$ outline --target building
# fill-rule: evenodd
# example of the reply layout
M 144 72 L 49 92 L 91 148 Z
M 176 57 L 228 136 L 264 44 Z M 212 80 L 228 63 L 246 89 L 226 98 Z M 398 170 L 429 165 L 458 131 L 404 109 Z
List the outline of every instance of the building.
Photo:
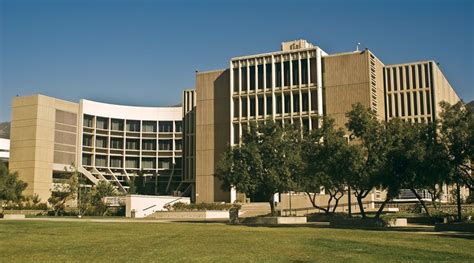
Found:
M 7 166 L 9 161 L 10 155 L 10 140 L 8 139 L 0 138 L 0 162 L 3 162 L 7 164 Z
M 262 122 L 269 119 L 285 124 L 294 123 L 309 131 L 318 128 L 317 116 L 328 116 L 334 119 L 337 126 L 343 128 L 346 121 L 345 113 L 356 103 L 360 103 L 375 112 L 380 120 L 389 120 L 396 117 L 415 122 L 430 122 L 437 119 L 440 111 L 439 102 L 457 103 L 459 98 L 434 61 L 425 61 L 387 66 L 369 50 L 330 54 L 303 39 L 281 43 L 281 51 L 254 55 L 234 57 L 229 60 L 229 68 L 196 73 L 195 89 L 183 91 L 182 107 L 151 108 L 114 105 L 83 100 L 78 103 L 69 102 L 40 95 L 14 98 L 12 116 L 12 140 L 10 168 L 19 172 L 21 178 L 29 184 L 27 194 L 37 193 L 43 199 L 48 197 L 53 183 L 62 181 L 69 173 L 64 170 L 73 163 L 93 184 L 99 180 L 108 180 L 124 192 L 128 192 L 128 182 L 138 174 L 144 174 L 150 186 L 149 193 L 164 195 L 189 195 L 194 202 L 233 202 L 246 197 L 229 189 L 222 189 L 220 180 L 215 177 L 216 168 L 223 152 L 231 146 L 240 144 L 242 134 L 252 122 Z M 374 200 L 382 198 L 382 193 L 375 192 L 369 196 Z M 258 196 L 251 196 L 252 200 L 260 201 Z
M 38 194 L 42 200 L 47 200 L 55 183 L 63 183 L 70 175 L 73 166 L 93 184 L 106 179 L 123 192 L 127 192 L 131 178 L 141 173 L 145 178 L 148 193 L 165 195 L 182 194 L 186 191 L 190 192 L 190 185 L 183 185 L 182 174 L 182 150 L 183 146 L 182 125 L 183 113 L 181 107 L 139 107 L 116 105 L 85 100 L 75 103 L 40 95 L 21 97 L 15 97 L 12 104 L 11 149 L 10 169 L 19 172 L 20 178 L 29 184 L 24 194 Z
M 276 52 L 230 58 L 229 69 L 196 73 L 196 149 L 195 158 L 196 166 L 195 185 L 197 202 L 234 201 L 239 198 L 237 193 L 221 189 L 219 180 L 215 178 L 216 166 L 222 153 L 231 145 L 238 145 L 241 141 L 241 135 L 251 122 L 259 122 L 269 119 L 283 123 L 295 123 L 308 130 L 318 128 L 317 116 L 328 116 L 334 119 L 337 126 L 343 128 L 346 121 L 345 113 L 350 110 L 353 104 L 360 103 L 375 112 L 380 120 L 387 120 L 396 117 L 415 122 L 429 122 L 436 119 L 440 111 L 439 102 L 444 101 L 455 104 L 459 98 L 434 61 L 426 61 L 396 65 L 386 65 L 369 50 L 330 54 L 304 40 L 298 40 L 282 43 L 280 51 Z

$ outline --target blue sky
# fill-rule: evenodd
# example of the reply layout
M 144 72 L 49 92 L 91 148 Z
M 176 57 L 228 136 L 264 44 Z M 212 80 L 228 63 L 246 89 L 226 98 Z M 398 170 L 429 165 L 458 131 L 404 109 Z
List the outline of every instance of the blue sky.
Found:
M 474 28 L 474 1 L 365 1 L 201 1 L 47 0 L 0 0 L 0 49 L 0 121 L 10 120 L 11 98 L 17 95 L 27 95 L 39 93 L 73 101 L 83 98 L 112 103 L 151 106 L 168 106 L 180 103 L 182 89 L 194 87 L 195 70 L 203 71 L 227 67 L 231 57 L 279 50 L 281 41 L 303 38 L 319 46 L 328 53 L 353 51 L 357 42 L 370 49 L 386 64 L 433 59 L 439 62 L 443 71 L 462 99 L 469 101 L 474 100 Z

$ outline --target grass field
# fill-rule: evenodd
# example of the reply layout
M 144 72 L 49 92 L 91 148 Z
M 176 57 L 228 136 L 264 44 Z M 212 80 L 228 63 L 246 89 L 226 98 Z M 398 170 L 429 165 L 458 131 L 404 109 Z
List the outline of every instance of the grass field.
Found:
M 0 221 L 0 262 L 23 262 L 80 261 L 84 262 L 97 261 L 142 261 L 168 262 L 173 261 L 223 262 L 227 261 L 260 262 L 266 261 L 279 262 L 314 262 L 355 261 L 359 262 L 404 261 L 433 261 L 474 262 L 474 240 L 465 238 L 456 238 L 431 234 L 384 231 L 350 230 L 308 227 L 264 227 L 232 226 L 214 223 L 118 223 L 74 222 L 19 221 Z

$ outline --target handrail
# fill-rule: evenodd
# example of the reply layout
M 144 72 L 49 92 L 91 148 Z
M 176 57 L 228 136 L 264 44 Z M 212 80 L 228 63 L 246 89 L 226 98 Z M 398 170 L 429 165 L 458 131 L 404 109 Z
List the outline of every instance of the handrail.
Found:
M 152 205 L 152 206 L 146 208 L 141 211 L 145 211 L 154 207 L 156 207 L 156 205 Z

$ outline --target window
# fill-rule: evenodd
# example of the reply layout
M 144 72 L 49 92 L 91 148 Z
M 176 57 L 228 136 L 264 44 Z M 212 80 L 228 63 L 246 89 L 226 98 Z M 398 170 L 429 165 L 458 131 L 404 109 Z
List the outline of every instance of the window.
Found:
M 143 158 L 142 161 L 142 169 L 155 169 L 156 167 L 156 163 L 154 158 Z
M 247 91 L 247 67 L 242 67 L 241 70 L 241 75 L 242 77 L 241 76 L 242 91 L 245 92 Z
M 107 148 L 107 139 L 108 141 L 107 137 L 105 137 L 97 136 L 96 139 L 96 147 L 99 148 Z
M 258 114 L 259 116 L 263 116 L 264 114 L 264 101 L 263 97 L 258 97 Z
M 293 80 L 292 84 L 295 85 L 299 85 L 299 69 L 298 60 L 293 60 L 292 63 L 292 68 Z
M 306 112 L 309 111 L 309 102 L 308 93 L 304 92 L 306 93 L 302 93 L 302 111 Z
M 430 87 L 430 80 L 429 75 L 428 64 L 424 64 L 425 78 L 426 87 Z
M 405 69 L 405 76 L 407 81 L 406 82 L 407 89 L 410 89 L 410 85 L 409 70 L 409 66 L 406 66 Z
M 411 106 L 411 99 L 410 92 L 409 92 L 406 94 L 407 98 L 407 115 L 410 116 L 411 116 L 412 113 L 411 108 L 412 104 Z
M 391 91 L 391 70 L 389 69 L 387 69 L 387 87 L 388 91 Z
M 82 157 L 82 164 L 85 165 L 91 166 L 92 164 L 92 155 L 88 154 L 83 154 Z
M 273 113 L 272 110 L 273 110 L 272 107 L 272 96 L 270 95 L 266 97 L 266 113 L 267 115 L 271 115 Z
M 116 119 L 112 119 L 111 122 L 111 130 L 119 131 L 123 131 L 124 125 L 124 120 Z
M 92 135 L 85 135 L 84 133 L 83 138 L 83 146 L 87 146 L 92 147 Z
M 156 140 L 143 140 L 142 143 L 142 150 L 146 150 L 151 151 L 156 150 Z
M 182 150 L 182 140 L 175 140 L 175 150 Z
M 431 108 L 430 97 L 430 93 L 429 91 L 425 91 L 426 93 L 426 102 L 427 114 L 431 114 Z
M 83 125 L 84 127 L 88 127 L 92 128 L 93 126 L 93 116 L 88 115 L 84 115 L 83 121 Z
M 399 113 L 398 94 L 392 94 L 394 95 L 395 111 L 395 117 L 399 117 Z
M 418 66 L 418 70 L 419 84 L 419 88 L 423 88 L 424 86 L 423 81 L 422 66 L 420 63 Z
M 272 88 L 272 64 L 267 64 L 265 65 L 266 75 L 266 88 L 268 89 Z
M 256 79 L 255 81 L 256 71 L 255 73 L 256 69 L 255 66 L 251 66 L 249 67 L 250 75 L 250 90 L 253 91 L 255 90 L 255 85 L 256 83 L 255 84 Z
M 250 115 L 251 117 L 255 117 L 256 115 L 256 110 L 255 99 L 256 98 L 252 97 L 250 99 Z
M 315 91 L 311 91 L 311 109 L 312 111 L 316 111 L 318 108 L 318 103 L 317 98 L 318 100 L 317 92 Z
M 282 87 L 282 67 L 281 63 L 276 63 L 276 67 L 275 71 L 276 77 L 275 75 L 276 79 L 276 87 Z
M 238 68 L 234 68 L 233 71 L 233 83 L 234 87 L 233 88 L 234 92 L 238 92 L 239 90 L 239 70 Z
M 405 116 L 405 98 L 404 93 L 400 93 L 401 107 L 401 116 Z
M 257 76 L 258 80 L 257 87 L 259 89 L 263 89 L 264 87 L 263 81 L 264 79 L 264 68 L 263 70 L 264 65 L 258 65 L 257 68 L 257 74 L 258 72 Z
M 242 107 L 241 106 L 242 112 L 242 116 L 243 118 L 247 118 L 247 99 L 248 98 L 244 97 L 241 99 L 241 103 Z
M 412 67 L 412 77 L 413 89 L 416 89 L 417 87 L 416 83 L 416 79 L 415 66 L 414 65 L 410 66 Z
M 413 94 L 414 110 L 414 115 L 417 116 L 418 114 L 418 105 L 417 94 L 415 91 Z
M 299 94 L 293 94 L 293 112 L 298 112 L 300 111 L 299 108 L 300 105 Z
M 290 63 L 289 61 L 285 61 L 283 64 L 284 68 L 284 85 L 282 86 L 289 86 L 290 84 Z
M 166 169 L 170 169 L 172 164 L 172 159 L 170 158 L 159 158 L 158 161 L 158 168 Z
M 159 124 L 159 132 L 173 132 L 173 122 L 171 121 L 160 121 Z
M 239 117 L 239 100 L 240 99 L 236 98 L 234 99 L 233 100 L 233 113 L 235 118 Z
M 176 121 L 175 124 L 175 132 L 182 132 L 182 121 Z
M 388 94 L 388 105 L 389 117 L 391 118 L 393 116 L 392 107 L 392 98 L 391 94 Z
M 96 126 L 97 124 L 97 129 L 104 129 L 104 130 L 108 129 L 108 118 L 98 117 L 97 116 L 97 121 Z
M 301 76 L 302 84 L 308 84 L 308 63 L 307 59 L 303 59 L 302 61 L 301 59 Z
M 316 83 L 317 79 L 316 61 L 316 58 L 311 58 L 310 61 L 310 68 L 311 72 L 310 77 L 310 83 Z
M 122 157 L 118 156 L 111 156 L 110 159 L 110 167 L 114 167 L 121 168 L 123 167 L 123 161 Z
M 129 150 L 139 150 L 140 148 L 140 143 L 138 139 L 126 139 L 126 149 Z
M 424 107 L 424 102 L 423 91 L 421 91 L 419 92 L 420 106 L 420 111 L 421 115 L 424 115 L 425 114 Z
M 238 123 L 234 123 L 233 125 L 234 135 L 234 139 L 233 143 L 236 144 L 240 143 L 239 142 L 240 136 L 239 124 Z
M 393 72 L 393 76 L 394 88 L 395 92 L 398 88 L 398 85 L 397 72 L 396 68 L 392 68 Z
M 152 121 L 143 121 L 143 132 L 153 133 L 156 132 L 156 122 Z
M 135 157 L 126 157 L 125 164 L 126 168 L 137 169 L 139 168 L 139 158 Z
M 159 140 L 159 150 L 164 150 L 169 151 L 167 150 L 172 150 L 172 140 Z
M 127 131 L 135 132 L 139 132 L 140 130 L 140 121 L 132 120 L 127 120 L 127 124 L 126 125 Z
M 276 98 L 276 112 L 277 114 L 281 114 L 282 112 L 282 97 L 281 95 L 277 95 Z
M 403 72 L 403 68 L 401 67 L 399 67 L 399 72 L 400 76 L 399 80 L 400 78 L 400 90 L 404 90 L 404 83 Z
M 111 148 L 114 149 L 123 149 L 123 139 L 119 138 L 111 138 Z
M 102 155 L 96 155 L 95 162 L 95 166 L 107 167 L 107 157 Z
M 290 113 L 290 109 L 291 109 L 290 105 L 291 105 L 290 99 L 290 95 L 284 95 L 284 113 Z

